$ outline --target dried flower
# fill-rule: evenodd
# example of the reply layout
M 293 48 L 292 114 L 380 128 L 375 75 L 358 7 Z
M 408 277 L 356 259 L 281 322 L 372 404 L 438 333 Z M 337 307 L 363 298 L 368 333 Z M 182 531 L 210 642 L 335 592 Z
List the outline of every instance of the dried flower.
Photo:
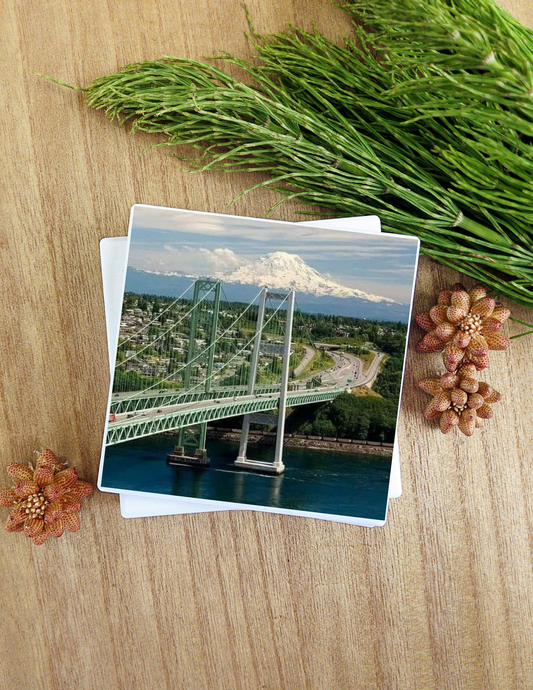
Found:
M 51 450 L 45 449 L 38 455 L 35 468 L 17 463 L 10 463 L 7 468 L 8 473 L 15 483 L 14 486 L 0 490 L 0 506 L 12 508 L 4 529 L 11 532 L 23 531 L 36 544 L 43 544 L 49 536 L 60 537 L 65 529 L 74 533 L 80 526 L 78 512 L 81 508 L 81 500 L 92 493 L 93 487 L 89 483 L 79 480 L 75 469 L 66 467 L 60 463 Z
M 468 292 L 461 283 L 456 283 L 451 290 L 443 290 L 439 293 L 438 302 L 429 312 L 420 313 L 415 317 L 417 322 L 428 333 L 416 344 L 417 351 L 426 353 L 443 351 L 443 362 L 448 372 L 455 372 L 462 362 L 472 362 L 477 370 L 482 370 L 489 365 L 488 350 L 506 350 L 510 344 L 510 337 L 500 332 L 511 311 L 486 294 L 486 289 L 480 285 L 476 285 Z
M 471 436 L 475 430 L 483 425 L 483 420 L 491 418 L 493 414 L 491 404 L 501 400 L 502 395 L 485 382 L 477 382 L 476 377 L 476 367 L 472 362 L 462 365 L 456 373 L 447 373 L 440 377 L 433 377 L 422 379 L 418 384 L 425 392 L 430 393 L 433 397 L 423 413 L 428 420 L 439 418 L 441 432 L 447 433 L 456 426 L 467 436 Z

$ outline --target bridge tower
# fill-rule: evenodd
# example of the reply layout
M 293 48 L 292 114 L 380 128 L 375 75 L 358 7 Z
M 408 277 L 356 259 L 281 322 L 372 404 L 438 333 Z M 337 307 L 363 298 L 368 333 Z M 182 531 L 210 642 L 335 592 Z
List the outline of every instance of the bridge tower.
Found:
M 214 363 L 216 334 L 217 330 L 220 305 L 221 282 L 207 279 L 197 279 L 194 286 L 193 303 L 191 314 L 191 321 L 188 341 L 187 358 L 183 376 L 184 391 L 190 391 L 193 368 L 199 365 L 205 365 L 206 374 L 204 388 L 207 393 L 211 390 Z M 201 423 L 199 427 L 199 441 L 196 456 L 203 461 L 207 459 L 206 443 L 207 431 L 207 423 Z M 197 338 L 200 326 L 207 333 L 205 353 L 202 357 L 198 356 Z M 179 436 L 179 446 L 176 450 L 184 452 L 185 434 L 185 429 L 181 428 Z M 204 304 L 212 305 L 212 309 L 201 311 Z M 213 299 L 209 301 L 205 298 L 213 292 Z
M 280 474 L 284 472 L 285 468 L 283 461 L 283 448 L 287 393 L 290 368 L 290 361 L 295 295 L 294 291 L 284 294 L 271 292 L 264 288 L 261 294 L 255 332 L 247 394 L 253 396 L 262 344 L 262 334 L 266 301 L 267 297 L 279 301 L 287 300 L 285 330 L 282 354 L 282 368 L 280 388 L 280 396 L 278 408 L 276 441 L 274 459 L 273 463 L 269 463 L 250 460 L 247 456 L 247 449 L 251 417 L 250 413 L 244 416 L 238 457 L 235 462 L 235 466 L 244 469 Z

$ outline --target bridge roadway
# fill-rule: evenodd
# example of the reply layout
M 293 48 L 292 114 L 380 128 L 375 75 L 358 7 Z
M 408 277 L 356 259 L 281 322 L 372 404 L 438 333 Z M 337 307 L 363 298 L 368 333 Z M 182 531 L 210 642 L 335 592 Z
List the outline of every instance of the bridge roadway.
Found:
M 121 394 L 114 394 L 111 403 L 110 412 L 117 415 L 173 405 L 196 402 L 207 400 L 240 397 L 246 394 L 248 387 L 242 386 L 240 387 L 214 387 L 208 392 L 202 389 L 192 390 L 185 392 L 180 389 L 172 389 Z M 255 391 L 258 395 L 279 392 L 279 386 L 273 385 L 255 386 Z M 288 390 L 300 390 L 306 386 L 304 382 L 291 382 Z
M 133 393 L 115 393 L 112 398 L 110 412 L 116 414 L 136 412 L 153 408 L 167 407 L 170 405 L 214 399 L 230 398 L 245 395 L 247 387 L 214 387 L 208 392 L 199 389 L 185 392 L 179 389 L 164 389 Z M 363 374 L 362 361 L 353 355 L 346 353 L 330 353 L 335 362 L 333 367 L 301 380 L 289 382 L 288 391 L 308 390 L 307 386 L 311 380 L 320 377 L 324 386 L 351 388 L 365 384 L 370 386 L 377 374 L 378 368 L 383 355 L 376 355 L 367 373 Z M 255 388 L 257 394 L 273 393 L 277 391 L 277 385 L 262 385 Z
M 152 408 L 134 413 L 122 412 L 117 414 L 114 421 L 108 423 L 106 445 L 112 445 L 155 434 L 178 429 L 206 422 L 257 412 L 270 411 L 277 407 L 280 395 L 279 389 L 277 392 L 256 393 L 249 395 L 213 398 L 168 405 L 163 408 Z M 306 390 L 287 391 L 287 405 L 291 407 L 307 404 L 330 401 L 347 390 L 346 387 L 336 388 L 318 388 Z
M 227 387 L 221 388 L 214 387 L 208 392 L 201 390 L 184 391 L 172 389 L 151 390 L 137 393 L 114 393 L 111 402 L 110 412 L 119 415 L 125 412 L 129 413 L 185 403 L 199 402 L 203 400 L 210 400 L 239 397 L 246 394 L 247 388 L 243 386 L 233 388 Z M 379 367 L 383 354 L 376 354 L 367 373 L 363 374 L 362 362 L 359 358 L 347 353 L 330 353 L 335 361 L 334 367 L 318 373 L 308 379 L 289 382 L 289 391 L 296 391 L 313 390 L 307 388 L 308 383 L 313 378 L 320 377 L 323 384 L 338 388 L 353 388 L 364 385 L 371 386 L 378 372 Z M 255 387 L 256 394 L 274 393 L 278 390 L 276 385 L 264 385 Z

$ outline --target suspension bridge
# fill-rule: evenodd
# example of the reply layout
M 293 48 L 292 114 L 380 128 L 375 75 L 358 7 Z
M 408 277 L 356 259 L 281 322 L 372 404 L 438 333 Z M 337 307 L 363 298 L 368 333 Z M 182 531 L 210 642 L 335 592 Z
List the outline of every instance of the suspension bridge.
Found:
M 207 423 L 243 415 L 243 423 L 236 466 L 246 469 L 283 473 L 283 438 L 287 407 L 330 401 L 351 387 L 359 361 L 348 355 L 333 355 L 334 366 L 306 374 L 306 363 L 312 359 L 311 337 L 305 315 L 297 309 L 295 291 L 282 292 L 261 288 L 247 304 L 228 300 L 220 281 L 198 278 L 184 292 L 161 309 L 142 310 L 142 296 L 136 296 L 138 306 L 123 310 L 106 441 L 108 446 L 164 432 L 178 432 L 178 444 L 168 458 L 177 464 L 208 465 L 206 449 Z M 251 423 L 275 425 L 277 432 L 273 463 L 256 463 L 247 456 L 248 435 Z M 186 453 L 193 427 L 198 431 L 195 453 Z

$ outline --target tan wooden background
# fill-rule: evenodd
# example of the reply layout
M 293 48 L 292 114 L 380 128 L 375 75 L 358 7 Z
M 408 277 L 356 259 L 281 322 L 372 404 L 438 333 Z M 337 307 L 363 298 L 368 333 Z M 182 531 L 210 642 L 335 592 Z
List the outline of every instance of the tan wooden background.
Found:
M 373 530 L 293 517 L 246 513 L 165 517 L 126 521 L 120 517 L 118 496 L 96 492 L 85 504 L 81 530 L 38 548 L 22 535 L 1 532 L 0 604 L 0 687 L 10 690 L 152 690 L 304 690 L 533 689 L 532 638 L 533 340 L 525 338 L 492 358 L 491 381 L 507 397 L 483 432 L 471 439 L 454 434 L 444 437 L 420 418 L 428 397 L 417 389 L 416 380 L 433 372 L 436 358 L 414 354 L 413 345 L 420 333 L 415 324 L 408 360 L 400 428 L 403 496 L 391 504 L 387 526 Z M 246 56 L 245 21 L 241 0 L 3 0 L 0 60 L 1 99 L 0 332 L 0 470 L 12 460 L 29 461 L 35 448 L 51 447 L 92 482 L 96 481 L 109 378 L 99 258 L 99 238 L 126 233 L 129 208 L 137 202 L 243 215 L 262 215 L 273 200 L 265 191 L 246 196 L 232 208 L 225 204 L 254 179 L 243 175 L 187 174 L 164 148 L 138 156 L 153 141 L 147 136 L 132 136 L 85 106 L 83 96 L 36 77 L 39 71 L 79 86 L 128 62 L 171 54 L 201 58 L 223 48 Z M 279 31 L 291 22 L 340 38 L 349 28 L 343 13 L 325 0 L 248 0 L 258 30 Z M 438 288 L 456 281 L 460 275 L 422 259 L 416 294 L 416 310 L 428 308 Z M 501 0 L 512 13 L 533 28 L 531 0 Z M 294 203 L 277 209 L 274 218 L 300 220 Z M 532 322 L 533 312 L 516 308 L 516 317 Z

